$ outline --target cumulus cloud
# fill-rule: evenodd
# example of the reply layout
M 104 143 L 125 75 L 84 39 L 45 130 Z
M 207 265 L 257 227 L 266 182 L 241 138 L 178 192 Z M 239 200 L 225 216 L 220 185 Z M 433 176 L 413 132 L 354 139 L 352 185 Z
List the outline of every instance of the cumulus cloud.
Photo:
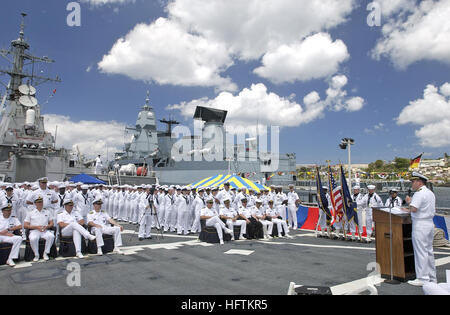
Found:
M 303 98 L 304 105 L 299 104 L 292 99 L 283 97 L 268 91 L 267 87 L 262 83 L 254 84 L 249 88 L 243 89 L 239 94 L 235 95 L 229 92 L 222 92 L 215 99 L 203 98 L 168 106 L 167 110 L 178 110 L 187 120 L 193 117 L 196 107 L 200 106 L 224 110 L 228 111 L 226 124 L 238 133 L 252 133 L 256 130 L 257 120 L 260 125 L 264 126 L 295 127 L 309 123 L 324 116 L 325 110 L 328 109 L 338 111 L 342 110 L 351 111 L 360 110 L 364 104 L 364 99 L 359 97 L 347 98 L 347 92 L 343 89 L 349 80 L 344 76 L 340 75 L 330 79 L 330 90 L 334 91 L 322 101 L 317 91 L 313 91 Z
M 95 121 L 87 121 L 85 120 L 77 122 L 73 121 L 70 117 L 52 114 L 44 115 L 44 122 L 46 130 L 54 134 L 57 125 L 58 126 L 56 143 L 58 147 L 63 147 L 67 149 L 75 149 L 77 145 L 81 153 L 90 158 L 100 155 L 105 156 L 108 150 L 110 160 L 113 156 L 113 153 L 118 152 L 123 150 L 125 124 L 120 123 L 113 121 L 109 122 Z
M 346 46 L 343 41 L 339 40 L 333 41 L 330 35 L 326 33 L 319 33 L 308 37 L 301 42 L 297 42 L 291 45 L 282 45 L 273 51 L 266 52 L 262 60 L 263 66 L 254 70 L 255 73 L 262 77 L 266 78 L 275 83 L 279 83 L 299 81 L 308 81 L 314 79 L 325 78 L 338 72 L 340 64 L 349 58 L 349 54 Z
M 450 64 L 450 19 L 450 0 L 427 0 L 421 1 L 419 5 L 415 6 L 414 1 L 396 0 L 397 5 L 385 11 L 392 16 L 384 26 L 382 30 L 383 36 L 372 51 L 372 57 L 379 60 L 382 56 L 388 58 L 393 62 L 394 66 L 400 69 L 406 69 L 409 65 L 422 60 L 429 60 L 438 61 Z M 392 11 L 398 13 L 400 9 L 401 14 L 392 15 Z M 390 8 L 387 1 L 383 1 L 385 6 Z
M 232 83 L 230 78 L 222 78 L 219 74 L 234 63 L 223 44 L 210 42 L 201 37 L 187 33 L 176 23 L 164 18 L 160 18 L 151 24 L 139 24 L 127 35 L 116 42 L 111 50 L 98 65 L 101 71 L 108 73 L 124 74 L 135 80 L 154 81 L 160 84 L 168 84 L 184 86 L 205 86 L 218 87 L 224 90 L 236 90 L 236 86 Z
M 423 98 L 410 102 L 410 104 L 404 108 L 397 119 L 397 123 L 400 125 L 411 124 L 421 126 L 420 130 L 416 130 L 415 135 L 419 138 L 421 145 L 428 147 L 442 147 L 450 145 L 450 94 L 448 89 L 450 84 L 446 83 L 440 87 L 441 94 L 438 88 L 433 85 L 428 85 L 424 91 Z
M 214 87 L 218 90 L 236 91 L 237 87 L 231 79 L 221 75 L 237 61 L 259 61 L 264 55 L 263 66 L 255 72 L 274 82 L 284 82 L 280 77 L 287 76 L 289 82 L 297 80 L 307 80 L 326 77 L 337 72 L 340 64 L 348 58 L 348 52 L 344 43 L 339 40 L 333 41 L 325 32 L 345 22 L 350 14 L 356 6 L 356 0 L 243 0 L 170 0 L 166 6 L 167 18 L 161 18 L 149 24 L 139 24 L 123 38 L 119 39 L 98 65 L 101 71 L 107 73 L 128 75 L 131 79 L 154 81 L 161 84 Z M 310 54 L 299 61 L 294 55 L 300 50 L 305 55 L 313 47 L 321 54 Z M 279 59 L 284 50 L 288 51 L 289 59 Z M 317 65 L 316 71 L 312 70 L 312 65 Z M 290 69 L 290 64 L 295 64 L 294 68 Z M 300 42 L 302 38 L 307 38 L 304 42 Z
M 90 4 L 94 6 L 102 6 L 112 4 L 120 4 L 133 3 L 136 1 L 134 0 L 82 0 L 82 2 L 85 2 Z

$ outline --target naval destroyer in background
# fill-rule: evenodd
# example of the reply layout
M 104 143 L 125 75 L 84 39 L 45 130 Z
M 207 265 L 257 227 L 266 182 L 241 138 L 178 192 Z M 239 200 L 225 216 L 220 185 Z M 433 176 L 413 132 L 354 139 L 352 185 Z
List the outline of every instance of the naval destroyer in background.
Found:
M 44 124 L 44 118 L 41 114 L 41 106 L 36 98 L 37 91 L 35 87 L 47 82 L 62 82 L 58 77 L 54 79 L 40 76 L 35 73 L 35 65 L 39 63 L 53 63 L 54 61 L 45 56 L 41 58 L 29 54 L 30 45 L 26 42 L 24 32 L 25 25 L 24 21 L 26 14 L 22 12 L 22 21 L 18 39 L 12 41 L 10 50 L 0 50 L 0 55 L 10 62 L 12 66 L 8 68 L 0 68 L 0 75 L 8 75 L 10 79 L 7 85 L 0 81 L 6 88 L 5 94 L 1 98 L 0 147 L 0 180 L 8 182 L 14 182 L 33 181 L 40 177 L 48 176 L 50 180 L 64 181 L 71 175 L 90 172 L 90 169 L 79 153 L 74 153 L 63 148 L 56 149 L 54 136 L 50 133 L 45 131 Z
M 159 184 L 176 184 L 183 185 L 190 184 L 209 177 L 219 175 L 238 175 L 256 182 L 268 185 L 274 184 L 285 186 L 296 183 L 296 154 L 277 154 L 269 152 L 262 152 L 258 150 L 259 137 L 246 139 L 245 144 L 233 145 L 227 158 L 225 150 L 218 152 L 210 152 L 215 149 L 207 147 L 213 138 L 220 135 L 218 147 L 225 148 L 226 139 L 224 126 L 228 111 L 198 106 L 192 119 L 198 120 L 203 124 L 201 135 L 197 135 L 181 140 L 174 137 L 173 132 L 173 126 L 180 123 L 176 121 L 163 119 L 158 121 L 168 126 L 165 131 L 158 131 L 156 117 L 147 92 L 146 103 L 139 112 L 135 127 L 126 127 L 127 131 L 131 133 L 131 142 L 125 144 L 124 152 L 116 152 L 114 164 L 116 168 L 132 164 L 141 170 L 147 170 L 158 179 Z M 196 150 L 190 150 L 186 160 L 178 161 L 173 156 L 173 148 L 178 148 L 176 144 L 183 140 L 187 142 L 187 147 L 194 148 L 196 140 L 202 148 Z M 206 157 L 207 153 L 215 156 L 214 161 Z M 184 147 L 181 152 L 186 153 Z

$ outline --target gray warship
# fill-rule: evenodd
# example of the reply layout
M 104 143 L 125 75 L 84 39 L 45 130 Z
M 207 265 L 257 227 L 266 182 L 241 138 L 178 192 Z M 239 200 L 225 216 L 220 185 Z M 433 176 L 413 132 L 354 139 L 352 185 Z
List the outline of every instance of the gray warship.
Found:
M 237 175 L 262 184 L 287 186 L 296 182 L 296 154 L 277 154 L 259 151 L 259 137 L 250 138 L 246 139 L 244 144 L 234 144 L 228 148 L 228 153 L 223 150 L 219 152 L 214 152 L 214 156 L 219 158 L 210 159 L 211 148 L 207 145 L 219 134 L 218 148 L 226 148 L 226 142 L 225 123 L 228 111 L 198 106 L 193 117 L 202 127 L 201 134 L 179 139 L 175 136 L 173 127 L 180 123 L 174 119 L 165 119 L 159 120 L 159 122 L 168 126 L 165 131 L 157 131 L 157 119 L 153 108 L 150 104 L 149 92 L 147 92 L 146 102 L 139 113 L 135 126 L 126 128 L 126 132 L 131 135 L 131 141 L 125 144 L 124 151 L 115 153 L 115 160 L 110 165 L 110 169 L 133 165 L 142 172 L 136 172 L 141 175 L 144 170 L 156 178 L 159 184 L 167 184 L 188 185 L 209 177 L 219 175 Z M 174 156 L 174 151 L 184 154 L 185 158 L 177 160 Z M 177 147 L 181 142 L 183 147 Z
M 6 88 L 5 94 L 1 97 L 0 148 L 0 181 L 13 182 L 33 181 L 40 177 L 47 176 L 51 180 L 62 181 L 73 175 L 84 173 L 92 173 L 91 162 L 85 160 L 81 154 L 63 148 L 57 149 L 55 145 L 55 137 L 50 133 L 45 131 L 44 124 L 44 118 L 41 114 L 41 106 L 36 98 L 37 91 L 35 87 L 47 82 L 62 82 L 58 77 L 52 78 L 40 76 L 35 73 L 35 64 L 40 63 L 50 64 L 55 61 L 47 57 L 36 57 L 26 52 L 31 48 L 25 38 L 25 21 L 26 14 L 22 12 L 22 22 L 20 28 L 19 37 L 11 42 L 11 48 L 7 50 L 0 50 L 0 55 L 12 65 L 8 68 L 0 68 L 0 75 L 8 75 L 10 79 L 7 85 L 0 81 Z

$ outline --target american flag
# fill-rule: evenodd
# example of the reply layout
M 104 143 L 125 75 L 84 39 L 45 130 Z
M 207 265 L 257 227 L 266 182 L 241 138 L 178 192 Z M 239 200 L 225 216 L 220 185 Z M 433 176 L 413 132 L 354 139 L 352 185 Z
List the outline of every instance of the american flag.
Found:
M 336 183 L 330 166 L 329 165 L 328 172 L 329 182 L 329 186 L 331 191 L 330 198 L 334 209 L 334 213 L 335 217 L 333 221 L 335 221 L 339 222 L 342 220 L 343 216 L 343 201 L 340 188 Z

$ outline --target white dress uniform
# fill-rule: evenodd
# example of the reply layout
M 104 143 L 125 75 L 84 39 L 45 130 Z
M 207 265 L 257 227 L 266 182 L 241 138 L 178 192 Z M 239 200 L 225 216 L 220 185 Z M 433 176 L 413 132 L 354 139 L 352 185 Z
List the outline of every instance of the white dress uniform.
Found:
M 160 228 L 164 228 L 165 212 L 165 193 L 163 192 L 161 192 L 157 194 L 157 198 L 155 200 L 155 205 L 157 205 L 157 223 L 159 223 L 160 227 Z
M 289 191 L 287 195 L 288 201 L 288 213 L 289 227 L 294 227 L 292 228 L 297 229 L 298 227 L 297 216 L 297 212 L 298 208 L 296 205 L 296 201 L 300 199 L 299 198 L 298 194 L 294 191 L 293 192 Z
M 30 245 L 35 255 L 35 259 L 39 257 L 39 241 L 41 238 L 45 240 L 45 248 L 44 253 L 49 254 L 55 238 L 55 236 L 52 231 L 47 230 L 41 233 L 39 230 L 30 230 L 29 237 Z M 33 208 L 35 209 L 28 213 L 24 221 L 24 222 L 28 222 L 31 226 L 45 226 L 49 225 L 49 221 L 53 221 L 52 215 L 49 210 L 43 209 L 40 212 L 37 208 Z
M 411 212 L 412 224 L 412 237 L 415 259 L 415 264 L 416 278 L 425 283 L 428 282 L 436 282 L 436 270 L 433 249 L 434 227 L 433 219 L 435 215 L 435 204 L 436 202 L 434 193 L 425 186 L 422 186 L 419 190 L 415 192 L 409 205 L 417 209 L 417 212 Z
M 10 205 L 12 206 L 11 217 L 17 218 L 21 223 L 25 217 L 23 216 L 27 214 L 22 213 L 20 205 L 21 205 L 21 201 L 17 193 L 13 193 L 11 194 L 13 195 L 9 196 L 5 193 L 4 195 L 0 197 L 0 205 L 12 204 Z
M 272 234 L 273 226 L 274 223 L 271 221 L 263 219 L 265 212 L 264 208 L 255 206 L 253 206 L 252 210 L 252 214 L 256 216 L 261 224 L 263 225 L 264 238 L 267 239 Z
M 200 215 L 201 209 L 202 209 L 207 206 L 206 205 L 204 195 L 202 196 L 198 193 L 196 197 L 194 200 L 193 205 L 195 217 L 194 218 L 193 224 L 191 228 L 191 232 L 196 233 L 200 231 L 201 230 L 200 221 Z
M 185 195 L 181 194 L 178 198 L 179 202 L 178 203 L 178 209 L 177 230 L 177 235 L 181 235 L 183 232 L 185 236 L 189 234 L 190 227 L 188 224 L 189 215 L 190 203 L 190 199 L 188 195 Z
M 330 238 L 331 234 L 331 231 L 329 227 L 327 225 L 327 215 L 320 207 L 319 210 L 319 218 L 316 227 L 316 235 L 320 235 L 318 233 L 318 229 L 320 225 L 322 237 L 323 236 L 325 236 L 325 228 L 327 231 L 327 233 Z M 331 211 L 332 205 L 330 196 L 327 192 L 326 195 L 327 200 L 328 204 L 328 207 L 331 214 Z
M 213 210 L 208 208 L 209 207 L 204 207 L 201 211 L 201 216 L 208 216 L 212 217 L 208 219 L 206 221 L 206 226 L 209 227 L 215 227 L 216 230 L 221 244 L 223 244 L 223 231 L 224 231 L 228 234 L 233 235 L 233 231 L 227 228 L 225 224 L 220 219 L 217 213 Z
M 151 238 L 151 231 L 153 219 L 153 212 L 157 210 L 155 210 L 155 204 L 154 200 L 158 199 L 156 195 L 148 195 L 145 193 L 140 194 L 138 199 L 139 219 L 139 239 L 147 238 Z
M 277 193 L 274 198 L 274 208 L 275 206 L 283 219 L 284 220 L 286 220 L 286 206 L 282 204 L 286 199 L 287 201 L 287 197 L 284 193 L 280 192 L 282 193 Z
M 243 235 L 246 234 L 246 228 L 247 226 L 246 221 L 242 220 L 237 220 L 233 221 L 232 219 L 227 219 L 226 222 L 227 228 L 233 231 L 234 231 L 234 226 L 240 226 L 240 234 L 239 239 L 243 238 Z M 219 212 L 220 216 L 224 216 L 234 218 L 238 215 L 238 212 L 233 208 L 231 206 L 228 208 L 225 206 L 221 206 Z M 233 241 L 234 239 L 234 234 L 233 232 L 232 239 Z
M 397 207 L 401 207 L 403 202 L 402 199 L 398 196 L 395 198 L 394 199 L 390 196 L 386 201 L 385 203 L 385 207 L 393 207 L 391 208 Z
M 92 201 L 93 197 L 89 192 L 85 193 L 87 194 L 79 193 L 73 198 L 73 201 L 77 211 L 79 211 L 79 212 L 85 221 L 86 223 L 88 213 L 92 207 Z
M 222 190 L 218 192 L 216 196 L 212 198 L 218 199 L 220 201 L 220 205 L 223 205 L 223 200 L 227 198 L 230 198 L 228 199 L 232 200 L 232 195 L 230 190 L 228 190 L 222 189 Z
M 281 216 L 276 208 L 271 208 L 269 204 L 265 211 L 266 215 L 272 217 L 272 222 L 277 225 L 278 233 L 278 237 L 282 237 L 282 231 L 284 231 L 286 236 L 290 235 L 289 234 L 289 229 L 287 224 L 285 220 L 282 220 L 277 218 L 273 218 L 274 216 L 276 217 Z
M 377 193 L 373 193 L 373 195 L 367 194 L 363 197 L 361 201 L 364 205 L 364 210 L 359 212 L 358 210 L 358 220 L 360 224 L 359 226 L 360 234 L 362 234 L 363 230 L 363 211 L 364 211 L 365 213 L 366 219 L 366 223 L 367 239 L 369 242 L 372 235 L 373 225 L 373 212 L 372 208 L 375 207 L 382 207 L 384 206 L 382 200 Z
M 75 248 L 77 255 L 81 252 L 81 240 L 82 242 L 81 236 L 87 239 L 91 240 L 95 239 L 85 228 L 78 223 L 80 221 L 84 219 L 78 211 L 73 209 L 69 214 L 65 209 L 62 213 L 58 213 L 57 219 L 57 223 L 70 224 L 61 230 L 62 237 L 68 237 L 72 236 Z
M 92 210 L 88 215 L 88 223 L 92 222 L 93 223 L 101 226 L 101 228 L 92 227 L 92 233 L 94 233 L 96 237 L 97 248 L 101 248 L 104 245 L 103 236 L 102 234 L 113 235 L 115 248 L 122 246 L 122 240 L 121 236 L 120 227 L 116 226 L 111 227 L 109 224 L 110 216 L 103 210 L 98 211 Z
M 52 220 L 55 218 L 54 208 L 52 203 L 53 201 L 57 201 L 58 199 L 56 192 L 47 188 L 47 189 L 43 190 L 39 188 L 32 193 L 28 195 L 28 197 L 27 201 L 28 201 L 34 204 L 34 202 L 35 196 L 39 195 L 43 197 L 43 209 L 47 210 L 50 212 Z M 34 206 L 32 204 L 31 209 L 34 209 Z
M 170 193 L 165 196 L 164 206 L 165 204 L 165 212 L 164 227 L 164 231 L 166 232 L 170 229 L 171 233 L 175 231 L 176 217 L 176 213 L 177 209 L 175 207 L 176 198 L 175 194 L 170 194 Z
M 14 235 L 15 236 L 4 236 L 0 235 L 0 243 L 5 243 L 12 244 L 12 248 L 9 256 L 7 261 L 9 262 L 13 259 L 18 259 L 19 256 L 20 246 L 22 242 L 22 238 L 23 237 Z M 17 226 L 21 225 L 21 224 L 17 218 L 10 216 L 9 218 L 5 218 L 1 213 L 0 216 L 0 231 L 4 231 Z
M 363 194 L 359 193 L 358 194 L 354 194 L 351 196 L 354 203 L 355 201 L 357 205 L 357 216 L 361 210 L 362 211 L 364 202 L 363 204 L 362 198 L 365 196 Z M 346 230 L 350 230 L 350 231 L 352 235 L 352 240 L 354 240 L 356 232 L 356 224 L 354 220 L 354 219 L 349 222 L 346 222 L 346 227 L 345 225 Z M 359 226 L 362 226 L 363 222 L 360 222 L 358 216 L 358 220 Z

